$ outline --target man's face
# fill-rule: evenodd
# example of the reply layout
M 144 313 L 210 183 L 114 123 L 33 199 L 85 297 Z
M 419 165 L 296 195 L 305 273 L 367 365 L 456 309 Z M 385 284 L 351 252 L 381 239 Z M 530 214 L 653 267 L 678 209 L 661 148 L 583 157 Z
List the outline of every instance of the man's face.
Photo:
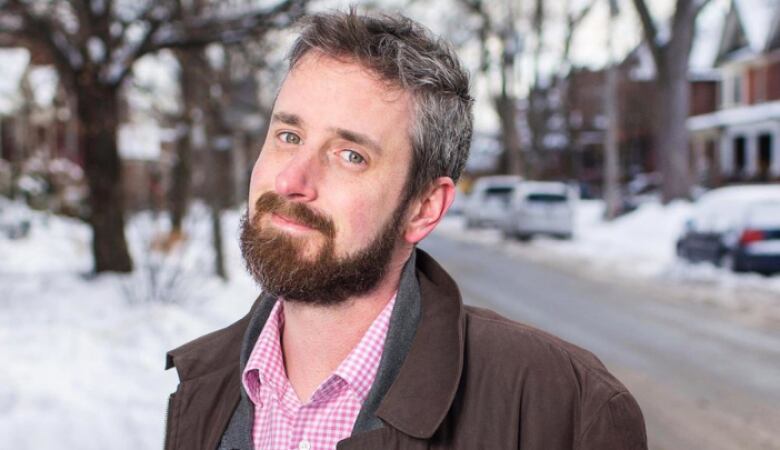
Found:
M 349 296 L 364 293 L 374 287 L 389 262 L 404 223 L 405 205 L 400 204 L 412 157 L 408 134 L 411 112 L 409 95 L 389 87 L 370 72 L 354 63 L 340 61 L 312 52 L 303 57 L 287 77 L 277 98 L 266 140 L 252 173 L 247 218 L 242 231 L 242 249 L 248 268 L 265 289 L 293 300 L 327 303 L 337 303 Z

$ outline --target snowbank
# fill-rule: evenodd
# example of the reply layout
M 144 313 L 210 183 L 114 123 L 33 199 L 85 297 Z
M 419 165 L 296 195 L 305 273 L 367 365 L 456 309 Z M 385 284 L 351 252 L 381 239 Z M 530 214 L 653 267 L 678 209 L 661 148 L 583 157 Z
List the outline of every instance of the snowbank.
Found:
M 610 222 L 603 221 L 603 205 L 602 201 L 580 200 L 576 207 L 574 239 L 569 241 L 546 238 L 536 238 L 528 244 L 504 240 L 498 230 L 466 230 L 462 217 L 452 216 L 445 219 L 436 232 L 451 238 L 493 246 L 497 249 L 517 256 L 569 267 L 589 276 L 611 279 L 617 277 L 624 281 L 639 281 L 647 284 L 672 288 L 681 297 L 691 301 L 713 303 L 734 310 L 747 311 L 758 316 L 770 316 L 780 320 L 780 275 L 766 277 L 756 274 L 738 274 L 707 264 L 692 264 L 678 259 L 675 254 L 675 243 L 692 213 L 692 204 L 678 201 L 665 206 L 657 202 L 647 202 L 635 211 Z
M 77 221 L 31 212 L 32 228 L 27 238 L 12 240 L 0 236 L 0 310 L 0 357 L 4 362 L 0 377 L 0 436 L 4 436 L 2 447 L 22 450 L 45 448 L 72 449 L 156 449 L 162 447 L 166 401 L 177 385 L 175 373 L 164 371 L 164 352 L 204 333 L 226 325 L 245 314 L 258 291 L 243 271 L 235 238 L 239 218 L 237 212 L 224 215 L 230 282 L 225 284 L 211 276 L 210 234 L 206 212 L 197 208 L 188 221 L 189 243 L 171 256 L 145 255 L 142 249 L 165 224 L 148 216 L 136 217 L 127 228 L 137 270 L 129 276 L 104 275 L 90 279 L 87 274 L 91 266 L 89 228 Z M 151 293 L 173 301 L 146 302 Z

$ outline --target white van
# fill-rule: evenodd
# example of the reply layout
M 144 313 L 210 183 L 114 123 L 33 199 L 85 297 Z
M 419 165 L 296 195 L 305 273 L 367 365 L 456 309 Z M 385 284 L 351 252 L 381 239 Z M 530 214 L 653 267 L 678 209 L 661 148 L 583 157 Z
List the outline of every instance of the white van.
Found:
M 475 183 L 464 210 L 467 227 L 499 227 L 505 222 L 509 209 L 509 205 L 516 186 L 523 179 L 519 176 L 501 175 L 499 176 L 487 176 L 479 178 Z
M 505 221 L 502 226 L 505 236 L 523 240 L 527 240 L 536 235 L 548 235 L 569 240 L 573 234 L 575 191 L 563 182 L 524 181 L 517 186 L 513 193 L 510 203 L 509 212 Z

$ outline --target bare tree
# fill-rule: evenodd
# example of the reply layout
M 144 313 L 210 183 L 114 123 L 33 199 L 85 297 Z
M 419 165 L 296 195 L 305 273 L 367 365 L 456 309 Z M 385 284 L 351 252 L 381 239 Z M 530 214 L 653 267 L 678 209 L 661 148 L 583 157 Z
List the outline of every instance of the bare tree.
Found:
M 540 62 L 544 46 L 545 34 L 545 15 L 544 2 L 540 0 L 535 0 L 532 18 L 532 26 L 535 42 L 532 59 L 533 84 L 528 95 L 528 105 L 526 113 L 526 119 L 530 129 L 531 145 L 527 152 L 531 157 L 527 158 L 526 173 L 534 178 L 538 176 L 544 158 L 543 145 L 544 137 L 547 131 L 548 106 L 549 94 L 549 86 L 544 86 L 542 82 Z
M 504 150 L 500 158 L 498 171 L 502 173 L 517 174 L 525 174 L 528 170 L 521 146 L 520 132 L 518 128 L 517 111 L 517 97 L 515 91 L 515 70 L 516 62 L 522 52 L 520 35 L 517 30 L 517 14 L 513 0 L 500 3 L 501 14 L 496 13 L 487 2 L 480 0 L 459 0 L 469 12 L 479 17 L 481 22 L 477 31 L 481 46 L 481 60 L 480 69 L 482 73 L 487 75 L 491 69 L 491 56 L 488 43 L 491 38 L 497 38 L 500 44 L 501 54 L 499 63 L 500 85 L 497 92 L 492 96 L 493 104 L 500 122 L 502 141 Z
M 560 94 L 560 107 L 564 120 L 564 129 L 567 145 L 564 171 L 570 180 L 576 179 L 578 175 L 578 165 L 576 155 L 576 148 L 574 144 L 571 103 L 569 96 L 569 90 L 566 81 L 571 75 L 571 46 L 574 35 L 579 26 L 595 5 L 597 0 L 591 0 L 578 10 L 571 7 L 571 2 L 567 0 L 566 11 L 566 21 L 563 50 L 561 56 L 561 64 L 554 80 Z
M 608 122 L 606 132 L 604 146 L 604 181 L 603 186 L 605 205 L 605 219 L 614 220 L 620 212 L 621 206 L 620 179 L 620 161 L 618 145 L 618 103 L 617 99 L 618 81 L 618 67 L 615 60 L 614 41 L 614 24 L 618 11 L 617 0 L 609 0 L 609 16 L 607 37 L 608 41 L 608 60 L 605 102 L 605 109 Z
M 690 99 L 688 77 L 689 60 L 695 33 L 695 25 L 698 15 L 710 0 L 676 0 L 675 10 L 668 27 L 668 33 L 661 33 L 648 8 L 646 0 L 632 0 L 641 21 L 645 39 L 653 57 L 656 68 L 656 117 L 654 123 L 655 146 L 660 158 L 660 169 L 662 176 L 662 191 L 664 203 L 679 198 L 689 198 L 691 185 L 688 151 L 688 135 L 685 123 L 689 112 Z M 668 38 L 662 38 L 668 34 Z
M 284 0 L 270 8 L 244 7 L 238 12 L 229 9 L 229 3 L 223 9 L 218 1 L 210 2 L 201 14 L 191 17 L 182 14 L 181 3 L 173 0 L 126 1 L 114 0 L 0 0 L 0 41 L 16 40 L 31 48 L 44 49 L 54 64 L 62 81 L 77 103 L 76 112 L 79 122 L 79 141 L 89 185 L 90 203 L 89 221 L 93 232 L 92 246 L 95 272 L 113 271 L 127 272 L 133 269 L 124 233 L 124 208 L 121 187 L 121 171 L 117 143 L 117 132 L 119 124 L 119 93 L 121 84 L 130 74 L 133 63 L 144 55 L 165 48 L 182 48 L 202 46 L 212 42 L 234 43 L 270 29 L 286 27 L 294 18 L 302 13 L 306 0 Z

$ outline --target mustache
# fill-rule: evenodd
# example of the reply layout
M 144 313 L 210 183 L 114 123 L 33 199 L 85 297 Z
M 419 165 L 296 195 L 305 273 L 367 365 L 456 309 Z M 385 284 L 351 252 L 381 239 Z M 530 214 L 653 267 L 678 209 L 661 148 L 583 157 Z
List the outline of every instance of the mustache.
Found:
M 335 236 L 335 226 L 331 218 L 302 203 L 288 201 L 278 194 L 274 192 L 269 191 L 262 194 L 257 200 L 255 204 L 255 214 L 253 218 L 253 222 L 257 222 L 263 214 L 270 213 L 278 214 L 318 231 L 331 239 Z

